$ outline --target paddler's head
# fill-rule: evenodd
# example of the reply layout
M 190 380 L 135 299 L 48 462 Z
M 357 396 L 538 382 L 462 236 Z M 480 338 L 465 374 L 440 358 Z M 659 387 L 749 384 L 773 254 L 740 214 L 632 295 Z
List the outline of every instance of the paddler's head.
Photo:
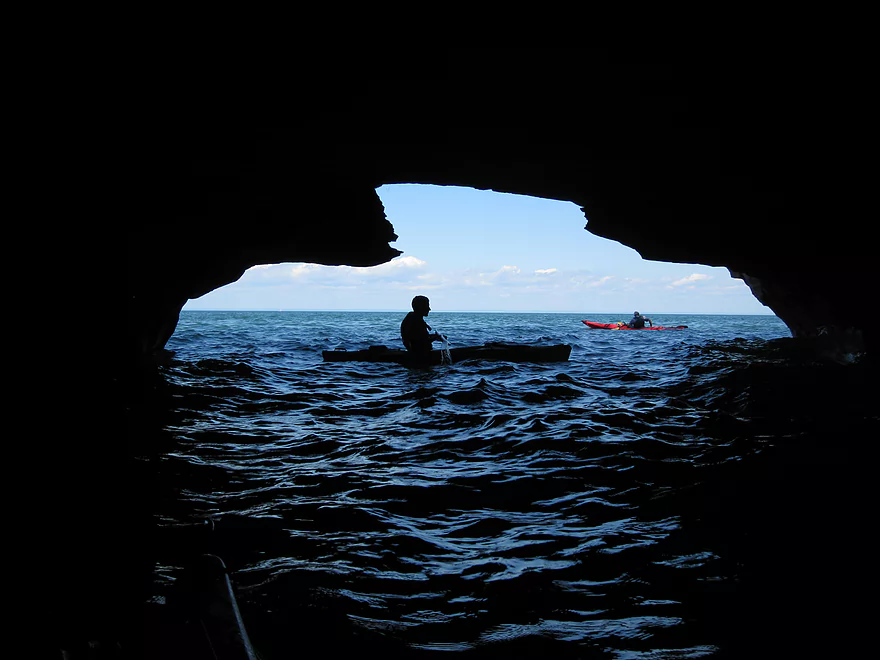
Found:
M 641 316 L 640 315 L 638 311 L 636 311 L 632 314 L 634 314 L 634 318 L 635 317 Z
M 413 298 L 412 303 L 413 312 L 414 311 L 422 316 L 427 316 L 430 310 L 429 300 L 427 297 L 419 295 Z

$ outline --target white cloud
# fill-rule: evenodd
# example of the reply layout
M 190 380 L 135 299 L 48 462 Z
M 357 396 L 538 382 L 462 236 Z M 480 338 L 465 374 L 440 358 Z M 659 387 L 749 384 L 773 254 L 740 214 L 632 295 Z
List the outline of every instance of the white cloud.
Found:
M 288 275 L 294 279 L 298 279 L 319 273 L 321 269 L 326 267 L 320 265 L 304 263 L 302 264 L 297 264 L 288 270 Z
M 497 282 L 501 282 L 510 281 L 522 272 L 518 266 L 505 265 L 495 272 L 485 273 L 483 272 L 479 273 L 480 283 L 483 284 L 491 284 Z
M 734 310 L 737 296 L 753 300 L 747 288 L 740 280 L 729 280 L 723 275 L 695 273 L 685 276 L 686 270 L 664 276 L 646 268 L 634 269 L 614 275 L 581 268 L 552 267 L 538 268 L 535 264 L 513 265 L 514 259 L 502 266 L 496 264 L 459 269 L 442 268 L 432 259 L 401 256 L 386 263 L 371 267 L 331 266 L 302 263 L 267 264 L 252 267 L 228 292 L 205 297 L 196 304 L 202 308 L 365 308 L 376 307 L 395 308 L 418 293 L 429 295 L 439 309 L 542 309 L 565 310 L 576 307 L 598 312 L 645 307 L 647 299 L 660 311 L 674 311 L 682 306 L 684 297 L 690 306 L 696 295 L 714 311 L 723 303 L 725 311 Z
M 576 275 L 569 278 L 569 283 L 574 289 L 583 288 L 593 288 L 605 286 L 615 280 L 615 276 L 604 276 L 598 279 L 592 275 Z
M 396 258 L 386 263 L 370 267 L 330 266 L 308 263 L 256 265 L 246 271 L 246 280 L 253 284 L 315 283 L 349 285 L 354 283 L 381 280 L 409 279 L 415 271 L 422 269 L 426 266 L 426 261 L 410 256 Z
M 586 286 L 592 287 L 596 287 L 603 286 L 614 280 L 616 278 L 613 276 L 603 276 L 598 280 L 590 283 Z
M 359 269 L 367 272 L 371 274 L 383 274 L 401 271 L 407 269 L 412 269 L 421 268 L 425 266 L 427 262 L 412 256 L 398 257 L 388 262 L 367 268 Z
M 311 271 L 315 271 L 321 267 L 310 264 L 299 264 L 293 265 L 289 264 L 273 264 L 257 265 L 247 269 L 239 281 L 242 285 L 261 286 L 271 286 L 289 284 L 291 280 L 300 281 L 308 276 Z
M 676 287 L 695 283 L 695 282 L 712 279 L 709 275 L 703 274 L 695 273 L 680 279 L 673 282 L 668 286 L 672 287 Z

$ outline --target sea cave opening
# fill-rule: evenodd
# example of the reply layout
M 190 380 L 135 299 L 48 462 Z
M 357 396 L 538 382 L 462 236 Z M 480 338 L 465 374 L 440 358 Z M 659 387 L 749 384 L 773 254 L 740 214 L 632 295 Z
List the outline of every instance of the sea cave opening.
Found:
M 550 312 L 620 314 L 622 319 L 636 309 L 648 314 L 772 314 L 741 280 L 732 277 L 727 269 L 696 264 L 677 264 L 644 260 L 634 249 L 585 231 L 585 213 L 574 203 L 463 187 L 413 184 L 383 185 L 376 190 L 399 239 L 392 245 L 403 253 L 391 261 L 372 267 L 330 266 L 305 263 L 260 264 L 252 267 L 237 281 L 187 302 L 183 310 L 210 310 L 407 311 L 413 295 L 429 295 L 433 309 L 460 312 Z

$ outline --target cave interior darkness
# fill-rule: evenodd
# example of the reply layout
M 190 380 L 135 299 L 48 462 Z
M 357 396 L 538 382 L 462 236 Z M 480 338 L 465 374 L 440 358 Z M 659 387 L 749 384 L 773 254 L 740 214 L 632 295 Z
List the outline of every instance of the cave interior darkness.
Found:
M 153 359 L 170 338 L 185 302 L 237 280 L 251 265 L 287 262 L 359 266 L 383 264 L 396 256 L 393 227 L 385 217 L 376 187 L 399 183 L 463 186 L 571 202 L 583 209 L 593 234 L 633 247 L 644 259 L 724 267 L 745 281 L 757 298 L 785 322 L 795 336 L 876 353 L 874 247 L 870 171 L 862 154 L 873 149 L 874 100 L 864 60 L 818 46 L 774 42 L 768 50 L 735 48 L 712 53 L 685 49 L 631 49 L 625 54 L 597 49 L 438 49 L 417 54 L 357 52 L 339 66 L 311 57 L 293 63 L 284 82 L 248 105 L 272 110 L 265 123 L 216 116 L 216 112 L 193 112 L 198 122 L 172 116 L 148 145 L 151 189 L 158 211 L 145 222 L 131 222 L 119 248 L 127 259 L 122 308 L 127 314 L 110 350 L 111 370 L 98 392 L 76 394 L 76 420 L 85 420 L 86 442 L 54 441 L 58 477 L 49 486 L 55 506 L 42 574 L 52 600 L 39 616 L 49 618 L 53 643 L 68 637 L 120 638 L 135 619 L 152 553 L 139 528 L 149 511 L 150 486 L 129 478 L 132 447 L 157 439 L 164 415 Z M 189 77 L 181 75 L 179 87 L 165 86 L 176 107 L 187 107 Z

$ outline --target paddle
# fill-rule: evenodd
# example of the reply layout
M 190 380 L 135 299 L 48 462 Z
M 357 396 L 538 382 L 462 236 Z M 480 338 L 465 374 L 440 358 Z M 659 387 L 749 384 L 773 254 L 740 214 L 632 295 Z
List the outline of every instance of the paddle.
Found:
M 435 334 L 439 337 L 442 344 L 440 349 L 441 357 L 441 364 L 452 364 L 452 360 L 447 336 L 435 331 Z

